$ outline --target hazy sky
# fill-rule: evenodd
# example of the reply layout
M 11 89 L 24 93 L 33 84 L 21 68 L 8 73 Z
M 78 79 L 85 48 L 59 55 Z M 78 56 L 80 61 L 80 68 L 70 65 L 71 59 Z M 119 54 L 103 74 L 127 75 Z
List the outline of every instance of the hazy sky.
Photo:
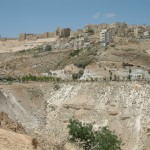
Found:
M 103 23 L 122 22 L 126 22 L 130 24 L 145 24 L 150 25 L 150 0 L 0 0 L 0 35 L 3 37 L 11 37 L 18 36 L 19 33 L 42 33 L 48 31 L 55 31 L 57 27 L 69 27 L 74 30 L 78 28 L 83 28 L 87 24 L 98 24 Z

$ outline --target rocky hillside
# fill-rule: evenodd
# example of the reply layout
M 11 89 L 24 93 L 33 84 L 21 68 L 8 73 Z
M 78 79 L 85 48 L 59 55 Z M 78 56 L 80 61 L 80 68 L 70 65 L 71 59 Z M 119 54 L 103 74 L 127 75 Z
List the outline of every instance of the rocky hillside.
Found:
M 44 84 L 40 83 L 36 84 L 31 83 L 22 85 L 20 84 L 8 86 L 1 86 L 0 91 L 0 100 L 1 105 L 0 110 L 8 113 L 10 117 L 18 121 L 29 130 L 32 130 L 33 133 L 38 133 L 39 136 L 47 137 L 48 135 L 48 140 L 56 144 L 59 141 L 63 143 L 65 142 L 68 136 L 67 124 L 70 118 L 75 118 L 87 123 L 93 123 L 95 127 L 109 126 L 111 130 L 115 130 L 115 131 L 121 138 L 125 144 L 123 147 L 123 150 L 128 150 L 126 149 L 135 150 L 149 150 L 150 144 L 149 146 L 150 140 L 149 136 L 150 134 L 150 123 L 149 119 L 150 117 L 149 113 L 150 103 L 149 104 L 150 98 L 150 84 L 145 82 L 86 82 L 81 83 L 75 82 L 69 83 L 59 83 L 55 84 L 51 83 Z
M 79 149 L 67 143 L 68 135 L 68 131 L 67 127 L 70 118 L 74 118 L 86 123 L 92 123 L 96 129 L 108 125 L 110 129 L 115 131 L 125 144 L 122 147 L 123 150 L 150 150 L 150 58 L 150 37 L 143 35 L 150 27 L 138 26 L 143 31 L 135 35 L 136 26 L 129 26 L 125 23 L 115 23 L 110 25 L 105 24 L 97 25 L 88 25 L 82 30 L 68 34 L 64 37 L 60 36 L 56 38 L 32 39 L 21 39 L 24 41 L 5 39 L 0 39 L 0 128 L 15 132 L 29 135 L 30 137 L 25 138 L 25 145 L 27 144 L 29 150 L 31 137 L 34 137 L 38 140 L 39 146 L 46 150 L 55 148 L 56 149 L 74 150 Z M 110 42 L 102 43 L 100 33 L 103 29 L 107 29 L 108 33 L 113 33 L 110 38 Z M 23 137 L 9 132 L 12 140 L 14 136 L 21 139 Z M 5 143 L 0 132 L 0 144 Z M 6 131 L 1 130 L 3 136 Z M 13 149 L 18 149 L 15 145 Z

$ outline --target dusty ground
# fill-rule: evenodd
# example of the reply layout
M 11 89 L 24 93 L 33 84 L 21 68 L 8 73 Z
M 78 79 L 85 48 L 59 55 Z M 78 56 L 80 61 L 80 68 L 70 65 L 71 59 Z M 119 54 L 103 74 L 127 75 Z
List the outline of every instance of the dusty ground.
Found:
M 27 132 L 26 132 L 24 127 L 16 121 L 13 120 L 9 118 L 8 114 L 4 113 L 5 112 L 0 112 L 0 150 L 13 150 L 11 149 L 20 150 L 33 150 L 34 148 L 33 143 L 32 145 L 33 138 L 29 136 L 27 136 Z
M 27 134 L 27 132 L 26 132 L 24 127 L 16 121 L 13 120 L 8 117 L 8 114 L 4 113 L 5 112 L 0 112 L 0 128 L 11 131 L 18 133 L 25 134 Z
M 0 130 L 0 150 L 34 150 L 34 147 L 32 145 L 32 137 L 20 134 L 5 130 L 1 129 Z
M 46 39 L 39 39 L 31 41 L 26 41 L 12 40 L 0 41 L 0 53 L 11 52 L 15 52 L 23 50 L 31 49 L 35 47 L 43 45 L 43 44 L 49 42 L 53 42 L 57 40 L 54 38 L 48 38 Z

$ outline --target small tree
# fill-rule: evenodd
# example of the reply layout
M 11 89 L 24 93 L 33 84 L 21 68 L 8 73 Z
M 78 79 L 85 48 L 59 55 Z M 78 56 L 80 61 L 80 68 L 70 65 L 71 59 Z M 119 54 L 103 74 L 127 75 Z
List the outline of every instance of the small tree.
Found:
M 79 78 L 82 76 L 84 72 L 85 71 L 81 70 L 77 73 L 73 73 L 72 76 L 73 80 L 81 79 Z
M 93 35 L 94 34 L 94 30 L 92 28 L 88 28 L 87 33 L 89 33 L 89 35 Z
M 82 147 L 86 150 L 121 150 L 121 144 L 122 142 L 115 133 L 109 130 L 108 127 L 104 127 L 100 129 L 102 130 L 97 131 L 93 131 L 93 127 L 92 124 L 82 124 L 80 121 L 76 120 L 69 120 L 70 124 L 68 125 L 70 138 L 69 137 L 70 141 L 75 142 L 79 142 Z
M 131 73 L 132 75 L 132 70 L 133 69 L 129 68 L 128 80 L 131 80 L 132 76 Z
M 70 120 L 69 122 L 71 123 L 68 125 L 70 138 L 70 141 L 75 142 L 80 142 L 85 150 L 89 150 L 91 148 L 92 144 L 94 141 L 94 134 L 92 130 L 92 125 L 90 124 L 84 124 L 84 125 L 80 122 L 77 120 Z
M 111 82 L 112 80 L 112 72 L 113 71 L 109 70 L 110 78 L 109 76 L 110 80 Z

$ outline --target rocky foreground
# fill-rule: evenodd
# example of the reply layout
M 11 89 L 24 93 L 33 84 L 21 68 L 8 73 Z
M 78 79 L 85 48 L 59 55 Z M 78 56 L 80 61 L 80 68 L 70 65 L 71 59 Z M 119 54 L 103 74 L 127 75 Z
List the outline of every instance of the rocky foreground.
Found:
M 150 90 L 150 85 L 147 81 L 132 82 L 79 82 L 57 83 L 32 83 L 22 84 L 4 85 L 0 85 L 0 104 L 1 102 L 0 111 L 8 114 L 10 118 L 17 121 L 24 126 L 26 130 L 29 134 L 38 138 L 42 138 L 41 145 L 49 147 L 47 143 L 59 144 L 63 144 L 67 141 L 68 133 L 67 125 L 70 118 L 74 118 L 78 119 L 83 122 L 88 123 L 92 123 L 97 128 L 104 126 L 109 126 L 110 129 L 115 131 L 125 144 L 123 147 L 123 150 L 149 150 L 150 136 Z M 49 140 L 46 143 L 43 138 Z

